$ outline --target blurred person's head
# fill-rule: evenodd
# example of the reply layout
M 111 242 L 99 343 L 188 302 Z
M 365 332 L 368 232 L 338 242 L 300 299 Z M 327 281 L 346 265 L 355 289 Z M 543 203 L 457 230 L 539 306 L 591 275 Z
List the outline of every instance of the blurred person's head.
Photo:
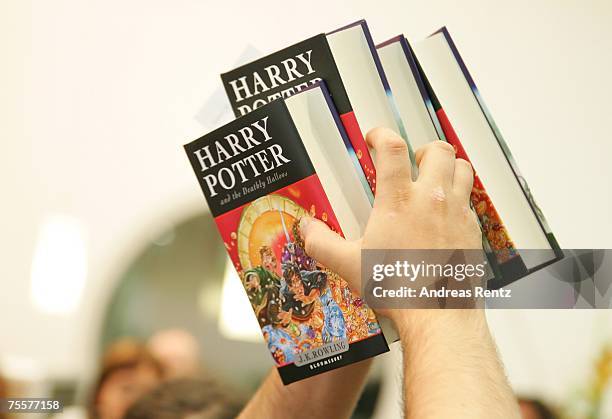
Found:
M 131 406 L 125 415 L 125 419 L 225 419 L 235 418 L 241 410 L 241 405 L 228 394 L 212 381 L 207 380 L 183 378 L 164 383 L 144 396 Z
M 172 379 L 198 376 L 200 372 L 200 347 L 195 337 L 187 331 L 180 329 L 167 329 L 156 333 L 148 340 L 148 347 L 151 352 L 161 364 L 164 379 Z
M 105 352 L 102 358 L 100 372 L 94 390 L 90 408 L 90 417 L 98 419 L 121 419 L 131 404 L 160 383 L 162 376 L 161 367 L 145 345 L 130 339 L 123 339 L 112 344 Z
M 556 419 L 557 416 L 546 404 L 539 400 L 530 398 L 519 398 L 519 403 L 521 414 L 522 419 Z

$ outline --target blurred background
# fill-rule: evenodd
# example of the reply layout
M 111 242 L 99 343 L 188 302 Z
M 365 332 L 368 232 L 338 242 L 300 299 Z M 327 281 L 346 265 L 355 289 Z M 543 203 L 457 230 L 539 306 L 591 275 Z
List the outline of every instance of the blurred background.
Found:
M 85 417 L 93 393 L 112 398 L 101 377 L 129 389 L 133 400 L 169 376 L 203 376 L 213 379 L 240 404 L 251 394 L 272 364 L 237 278 L 226 266 L 225 252 L 181 146 L 231 118 L 218 74 L 244 61 L 365 17 L 377 43 L 400 33 L 417 40 L 446 24 L 562 248 L 612 248 L 612 206 L 609 125 L 612 57 L 612 4 L 608 1 L 539 0 L 495 1 L 308 1 L 303 3 L 176 0 L 87 0 L 1 0 L 0 5 L 0 203 L 0 393 L 17 396 L 54 396 L 66 401 L 65 417 Z M 514 388 L 524 399 L 525 418 L 545 417 L 544 404 L 567 418 L 612 417 L 612 312 L 604 310 L 489 311 L 491 326 Z M 398 351 L 379 357 L 356 417 L 398 418 Z M 122 398 L 104 417 L 120 417 Z

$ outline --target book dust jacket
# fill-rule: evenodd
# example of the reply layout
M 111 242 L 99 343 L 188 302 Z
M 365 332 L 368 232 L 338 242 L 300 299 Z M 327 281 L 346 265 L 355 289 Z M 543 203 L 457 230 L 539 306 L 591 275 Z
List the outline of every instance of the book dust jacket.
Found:
M 225 73 L 221 77 L 229 100 L 236 117 L 246 114 L 274 100 L 286 98 L 308 88 L 324 80 L 350 141 L 349 153 L 354 155 L 365 176 L 371 190 L 375 192 L 375 172 L 374 165 L 329 45 L 325 34 L 320 34 Z
M 277 100 L 252 112 L 184 146 L 229 255 L 238 273 L 261 328 L 265 342 L 284 383 L 289 383 L 388 351 L 387 345 L 375 315 L 356 294 L 352 293 L 345 281 L 307 255 L 298 225 L 303 216 L 315 217 L 325 222 L 335 231 L 342 235 L 340 226 L 283 100 Z

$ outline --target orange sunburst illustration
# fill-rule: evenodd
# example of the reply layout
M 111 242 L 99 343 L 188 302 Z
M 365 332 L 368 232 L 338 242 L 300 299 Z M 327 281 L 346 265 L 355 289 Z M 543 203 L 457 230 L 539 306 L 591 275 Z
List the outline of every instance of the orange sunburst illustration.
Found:
M 280 262 L 282 250 L 287 241 L 283 221 L 287 232 L 291 234 L 292 225 L 306 213 L 303 208 L 288 198 L 279 195 L 271 194 L 253 201 L 249 206 L 245 208 L 242 214 L 238 228 L 238 251 L 241 264 L 244 270 L 261 264 L 260 249 L 264 246 L 270 247 L 277 258 Z M 281 275 L 280 265 L 277 274 Z

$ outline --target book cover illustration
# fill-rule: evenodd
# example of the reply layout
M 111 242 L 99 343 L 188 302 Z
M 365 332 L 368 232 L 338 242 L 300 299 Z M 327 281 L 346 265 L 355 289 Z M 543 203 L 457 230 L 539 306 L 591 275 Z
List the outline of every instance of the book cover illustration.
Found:
M 375 192 L 375 168 L 336 64 L 325 34 L 317 35 L 225 73 L 221 77 L 232 108 L 236 117 L 244 115 L 274 100 L 285 98 L 304 90 L 324 80 L 350 141 L 347 149 L 358 170 L 362 170 L 368 183 L 367 187 Z
M 342 233 L 339 223 L 306 151 L 284 102 L 280 100 L 257 110 L 185 146 L 188 156 L 197 176 L 227 251 L 238 273 L 258 321 L 267 346 L 285 384 L 388 351 L 387 345 L 375 315 L 362 299 L 352 293 L 345 281 L 307 255 L 299 229 L 299 220 L 306 215 L 325 221 L 335 232 Z
M 335 232 L 341 229 L 325 197 L 317 176 L 313 175 L 220 216 L 215 219 L 227 250 L 242 281 L 273 358 L 278 366 L 294 363 L 300 352 L 313 349 L 334 341 L 347 340 L 349 345 L 380 333 L 380 328 L 372 310 L 367 307 L 362 300 L 351 292 L 346 282 L 334 273 L 321 266 L 304 251 L 304 243 L 298 228 L 300 219 L 307 214 L 325 221 Z

